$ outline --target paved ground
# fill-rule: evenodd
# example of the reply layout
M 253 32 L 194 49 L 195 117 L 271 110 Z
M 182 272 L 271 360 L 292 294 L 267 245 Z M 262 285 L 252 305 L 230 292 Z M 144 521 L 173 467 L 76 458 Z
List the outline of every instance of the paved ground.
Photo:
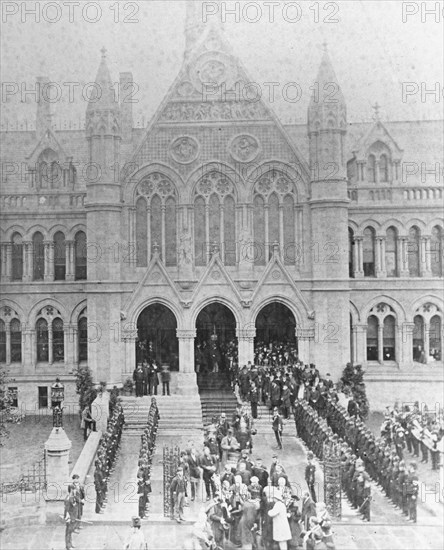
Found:
M 434 550 L 443 547 L 443 530 L 440 524 L 442 520 L 421 507 L 417 525 L 407 522 L 374 485 L 373 492 L 375 499 L 372 504 L 372 523 L 364 523 L 350 507 L 346 501 L 343 502 L 343 520 L 339 523 L 335 523 L 333 529 L 337 548 L 343 550 Z M 74 536 L 74 543 L 77 549 L 92 550 L 116 550 L 121 549 L 128 532 L 128 516 L 132 514 L 129 508 L 119 509 L 113 504 L 109 504 L 109 520 L 103 514 L 94 518 L 97 523 L 85 527 L 80 534 Z M 17 529 L 6 529 L 1 535 L 0 546 L 3 550 L 64 550 L 64 527 L 61 521 L 60 525 L 28 527 Z M 179 525 L 172 521 L 165 521 L 160 514 L 151 513 L 147 521 L 142 522 L 149 550 L 180 550 L 190 548 L 190 525 Z M 290 420 L 285 426 L 284 448 L 280 456 L 294 486 L 305 490 L 304 474 L 306 449 L 294 435 L 294 424 Z M 268 416 L 264 414 L 258 424 L 258 433 L 255 438 L 253 456 L 261 455 L 265 465 L 270 466 L 275 441 L 268 422 Z M 128 447 L 123 446 L 115 474 L 127 478 L 134 474 L 134 462 L 138 445 L 128 443 Z M 194 507 L 186 509 L 186 517 L 191 521 L 196 515 L 202 501 L 198 501 Z M 158 450 L 156 454 L 156 469 L 161 471 L 160 452 L 162 441 L 158 441 Z M 317 476 L 322 495 L 322 469 L 318 463 Z M 152 500 L 152 507 L 157 500 L 156 508 L 161 501 L 158 493 Z M 177 437 L 177 443 L 184 444 L 183 438 Z
M 50 434 L 53 426 L 52 415 L 46 415 L 28 416 L 18 424 L 12 423 L 7 424 L 10 434 L 1 450 L 0 476 L 2 482 L 16 479 L 22 473 L 26 473 L 28 468 L 32 467 L 33 463 L 42 459 L 44 445 Z M 70 453 L 70 468 L 74 465 L 78 458 L 83 447 L 83 431 L 79 428 L 80 424 L 78 415 L 65 415 L 63 419 L 65 432 L 72 443 L 72 447 Z

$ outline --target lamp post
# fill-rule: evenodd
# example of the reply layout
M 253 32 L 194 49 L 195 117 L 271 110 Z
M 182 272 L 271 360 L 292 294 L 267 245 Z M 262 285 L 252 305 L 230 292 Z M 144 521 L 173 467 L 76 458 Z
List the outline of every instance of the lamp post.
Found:
M 61 383 L 58 377 L 55 382 L 51 387 L 51 407 L 53 411 L 53 427 L 59 428 L 63 426 L 63 410 L 64 392 L 65 388 L 63 384 Z

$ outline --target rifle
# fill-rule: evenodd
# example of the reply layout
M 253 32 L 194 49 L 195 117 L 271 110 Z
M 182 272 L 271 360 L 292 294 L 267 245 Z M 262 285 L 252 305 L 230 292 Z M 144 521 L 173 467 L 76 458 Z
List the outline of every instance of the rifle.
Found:
M 361 510 L 367 502 L 371 502 L 372 498 L 370 495 L 369 497 L 367 497 L 359 508 L 358 511 L 360 514 Z

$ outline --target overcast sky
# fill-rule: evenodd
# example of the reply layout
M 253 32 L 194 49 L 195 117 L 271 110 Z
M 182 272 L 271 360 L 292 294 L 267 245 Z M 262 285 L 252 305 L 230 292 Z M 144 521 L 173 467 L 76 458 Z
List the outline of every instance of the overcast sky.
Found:
M 322 53 L 321 44 L 326 40 L 336 73 L 345 95 L 350 121 L 370 120 L 372 113 L 371 104 L 380 103 L 383 120 L 409 120 L 438 119 L 443 117 L 443 14 L 437 23 L 434 14 L 421 18 L 421 4 L 433 9 L 435 2 L 408 2 L 408 11 L 420 10 L 403 21 L 403 1 L 358 1 L 317 2 L 311 1 L 291 2 L 300 6 L 301 20 L 292 23 L 287 19 L 297 19 L 296 9 L 290 6 L 284 15 L 282 5 L 275 7 L 275 22 L 270 21 L 268 8 L 261 2 L 249 2 L 253 5 L 244 13 L 245 1 L 239 2 L 241 21 L 230 15 L 222 26 L 234 52 L 245 66 L 251 79 L 261 85 L 265 82 L 280 82 L 274 108 L 284 122 L 305 122 L 310 87 L 315 79 Z M 69 22 L 69 7 L 60 1 L 59 14 L 44 1 L 10 2 L 3 0 L 1 82 L 16 82 L 21 86 L 32 87 L 36 76 L 45 75 L 61 85 L 69 81 L 84 84 L 94 79 L 100 59 L 100 49 L 105 46 L 112 76 L 117 82 L 120 71 L 132 71 L 139 88 L 135 110 L 135 120 L 150 119 L 181 67 L 184 48 L 185 0 L 145 0 L 137 2 L 121 2 L 117 14 L 116 0 L 93 2 L 100 5 L 102 13 L 98 16 L 94 7 L 87 8 L 86 17 L 97 22 L 88 22 L 82 15 L 83 1 L 80 7 L 74 7 L 74 22 Z M 35 105 L 32 99 L 25 105 L 19 92 L 6 102 L 2 93 L 2 121 L 35 117 Z M 68 87 L 63 87 L 63 99 L 53 106 L 56 117 L 77 120 L 84 117 L 86 105 L 79 92 L 75 94 L 76 103 L 68 103 Z M 297 103 L 283 101 L 280 91 L 287 82 L 298 82 L 304 95 Z M 402 101 L 402 82 L 416 82 L 418 93 Z M 433 89 L 438 82 L 441 92 L 440 102 L 433 95 L 421 96 L 421 88 Z M 35 22 L 35 15 L 28 15 L 24 22 L 23 4 L 30 10 L 35 4 L 40 13 L 40 22 Z M 60 20 L 54 23 L 45 21 L 59 16 Z M 138 21 L 133 23 L 123 21 L 125 17 Z M 320 21 L 316 22 L 316 3 Z M 6 15 L 17 8 L 20 13 Z M 226 7 L 234 7 L 231 0 Z

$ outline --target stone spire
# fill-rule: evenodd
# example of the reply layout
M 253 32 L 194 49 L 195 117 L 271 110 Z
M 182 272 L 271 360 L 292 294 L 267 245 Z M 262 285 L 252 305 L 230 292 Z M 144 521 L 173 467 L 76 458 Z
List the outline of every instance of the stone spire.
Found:
M 337 79 L 325 42 L 323 48 L 324 50 L 316 81 L 312 87 L 312 95 L 308 109 L 308 132 L 310 144 L 310 163 L 312 167 L 333 163 L 339 167 L 341 173 L 344 163 L 344 142 L 347 124 L 345 99 Z
M 106 59 L 106 49 L 103 47 L 101 51 L 102 56 L 95 80 L 95 87 L 90 94 L 90 100 L 87 109 L 87 113 L 93 111 L 115 111 L 119 109 L 119 105 L 116 96 Z

